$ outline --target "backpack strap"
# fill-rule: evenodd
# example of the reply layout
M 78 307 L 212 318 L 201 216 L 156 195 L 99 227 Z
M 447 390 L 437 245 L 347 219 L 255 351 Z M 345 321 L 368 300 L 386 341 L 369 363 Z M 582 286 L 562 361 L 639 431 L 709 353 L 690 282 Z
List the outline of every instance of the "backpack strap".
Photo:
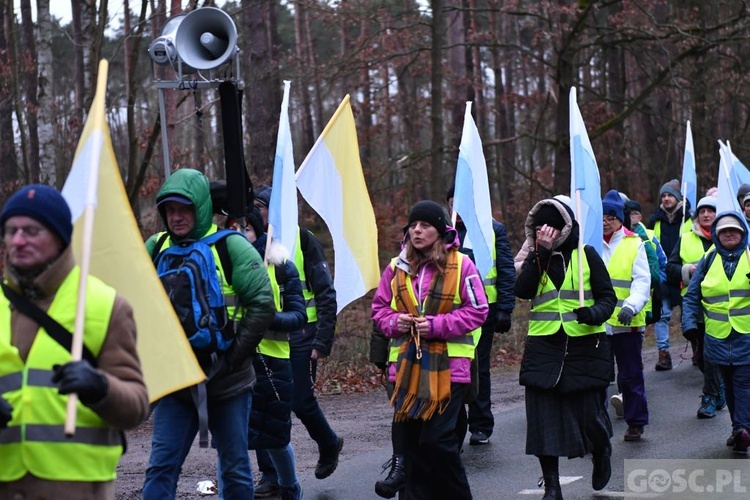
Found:
M 153 262 L 155 262 L 158 255 L 162 247 L 166 241 L 169 236 L 169 232 L 164 232 L 159 238 L 156 243 L 152 250 L 151 257 Z
M 227 238 L 225 237 L 218 241 L 215 245 L 224 274 L 228 285 L 232 286 L 232 280 L 233 264 L 229 254 L 228 247 L 226 242 Z
M 4 283 L 0 283 L 2 290 L 6 297 L 16 308 L 20 312 L 33 320 L 46 331 L 49 336 L 69 352 L 72 352 L 72 343 L 73 335 L 58 322 L 30 300 L 17 292 Z M 82 347 L 82 359 L 86 360 L 95 368 L 97 368 L 97 359 L 84 343 Z

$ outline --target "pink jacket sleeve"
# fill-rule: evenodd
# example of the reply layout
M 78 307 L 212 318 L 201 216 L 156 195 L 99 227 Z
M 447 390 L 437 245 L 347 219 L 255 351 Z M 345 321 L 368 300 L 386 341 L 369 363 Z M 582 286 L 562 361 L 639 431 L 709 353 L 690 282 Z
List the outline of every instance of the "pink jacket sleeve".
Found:
M 473 262 L 468 258 L 462 259 L 461 281 L 459 289 L 462 305 L 458 308 L 448 313 L 435 316 L 427 316 L 431 323 L 431 332 L 424 338 L 438 338 L 447 340 L 455 337 L 459 337 L 483 325 L 488 315 L 488 305 L 486 295 L 482 284 L 482 280 Z
M 391 282 L 394 276 L 394 271 L 389 263 L 386 267 L 382 275 L 377 289 L 373 298 L 372 307 L 372 318 L 376 323 L 378 328 L 385 336 L 390 338 L 400 336 L 397 326 L 398 312 L 393 310 L 390 305 L 392 298 Z

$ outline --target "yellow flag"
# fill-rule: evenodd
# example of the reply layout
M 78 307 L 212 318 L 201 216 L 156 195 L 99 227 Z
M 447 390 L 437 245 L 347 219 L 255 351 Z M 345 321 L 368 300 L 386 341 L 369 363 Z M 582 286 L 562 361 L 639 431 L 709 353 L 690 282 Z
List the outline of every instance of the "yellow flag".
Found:
M 112 146 L 108 125 L 105 118 L 105 100 L 108 64 L 106 60 L 101 60 L 96 93 L 76 151 L 75 160 L 62 192 L 71 209 L 74 224 L 73 247 L 79 263 L 82 253 L 83 215 L 86 205 L 95 205 L 95 211 L 90 272 L 117 290 L 133 306 L 138 334 L 137 346 L 149 395 L 152 402 L 174 391 L 196 384 L 206 378 L 196 360 L 182 327 L 161 284 L 145 247 L 129 204 Z M 95 190 L 89 193 L 88 187 L 91 176 L 95 176 Z

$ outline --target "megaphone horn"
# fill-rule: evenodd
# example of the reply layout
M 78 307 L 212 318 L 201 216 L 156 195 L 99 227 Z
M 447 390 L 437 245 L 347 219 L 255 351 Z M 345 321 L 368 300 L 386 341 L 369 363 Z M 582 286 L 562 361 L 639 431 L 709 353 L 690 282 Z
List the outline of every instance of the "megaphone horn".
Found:
M 193 11 L 186 15 L 177 28 L 174 41 L 178 53 L 183 62 L 189 66 L 201 70 L 208 70 L 220 66 L 233 57 L 236 52 L 237 32 L 235 24 L 229 15 L 222 10 L 214 7 L 203 7 Z

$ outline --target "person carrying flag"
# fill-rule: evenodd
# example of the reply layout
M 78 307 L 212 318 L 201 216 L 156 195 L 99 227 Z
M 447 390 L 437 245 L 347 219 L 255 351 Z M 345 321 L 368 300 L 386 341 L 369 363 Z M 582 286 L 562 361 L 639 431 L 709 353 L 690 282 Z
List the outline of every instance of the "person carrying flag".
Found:
M 149 404 L 136 347 L 136 328 L 130 304 L 112 288 L 90 275 L 86 279 L 86 316 L 84 322 L 84 355 L 81 361 L 72 361 L 70 349 L 75 320 L 81 269 L 75 264 L 71 241 L 73 228 L 70 209 L 60 193 L 47 185 L 28 185 L 11 196 L 0 213 L 0 226 L 5 248 L 3 293 L 0 298 L 0 498 L 48 498 L 86 500 L 115 499 L 116 467 L 125 447 L 123 430 L 136 427 L 149 416 Z M 74 435 L 68 438 L 64 431 L 67 396 L 75 392 L 79 398 Z

